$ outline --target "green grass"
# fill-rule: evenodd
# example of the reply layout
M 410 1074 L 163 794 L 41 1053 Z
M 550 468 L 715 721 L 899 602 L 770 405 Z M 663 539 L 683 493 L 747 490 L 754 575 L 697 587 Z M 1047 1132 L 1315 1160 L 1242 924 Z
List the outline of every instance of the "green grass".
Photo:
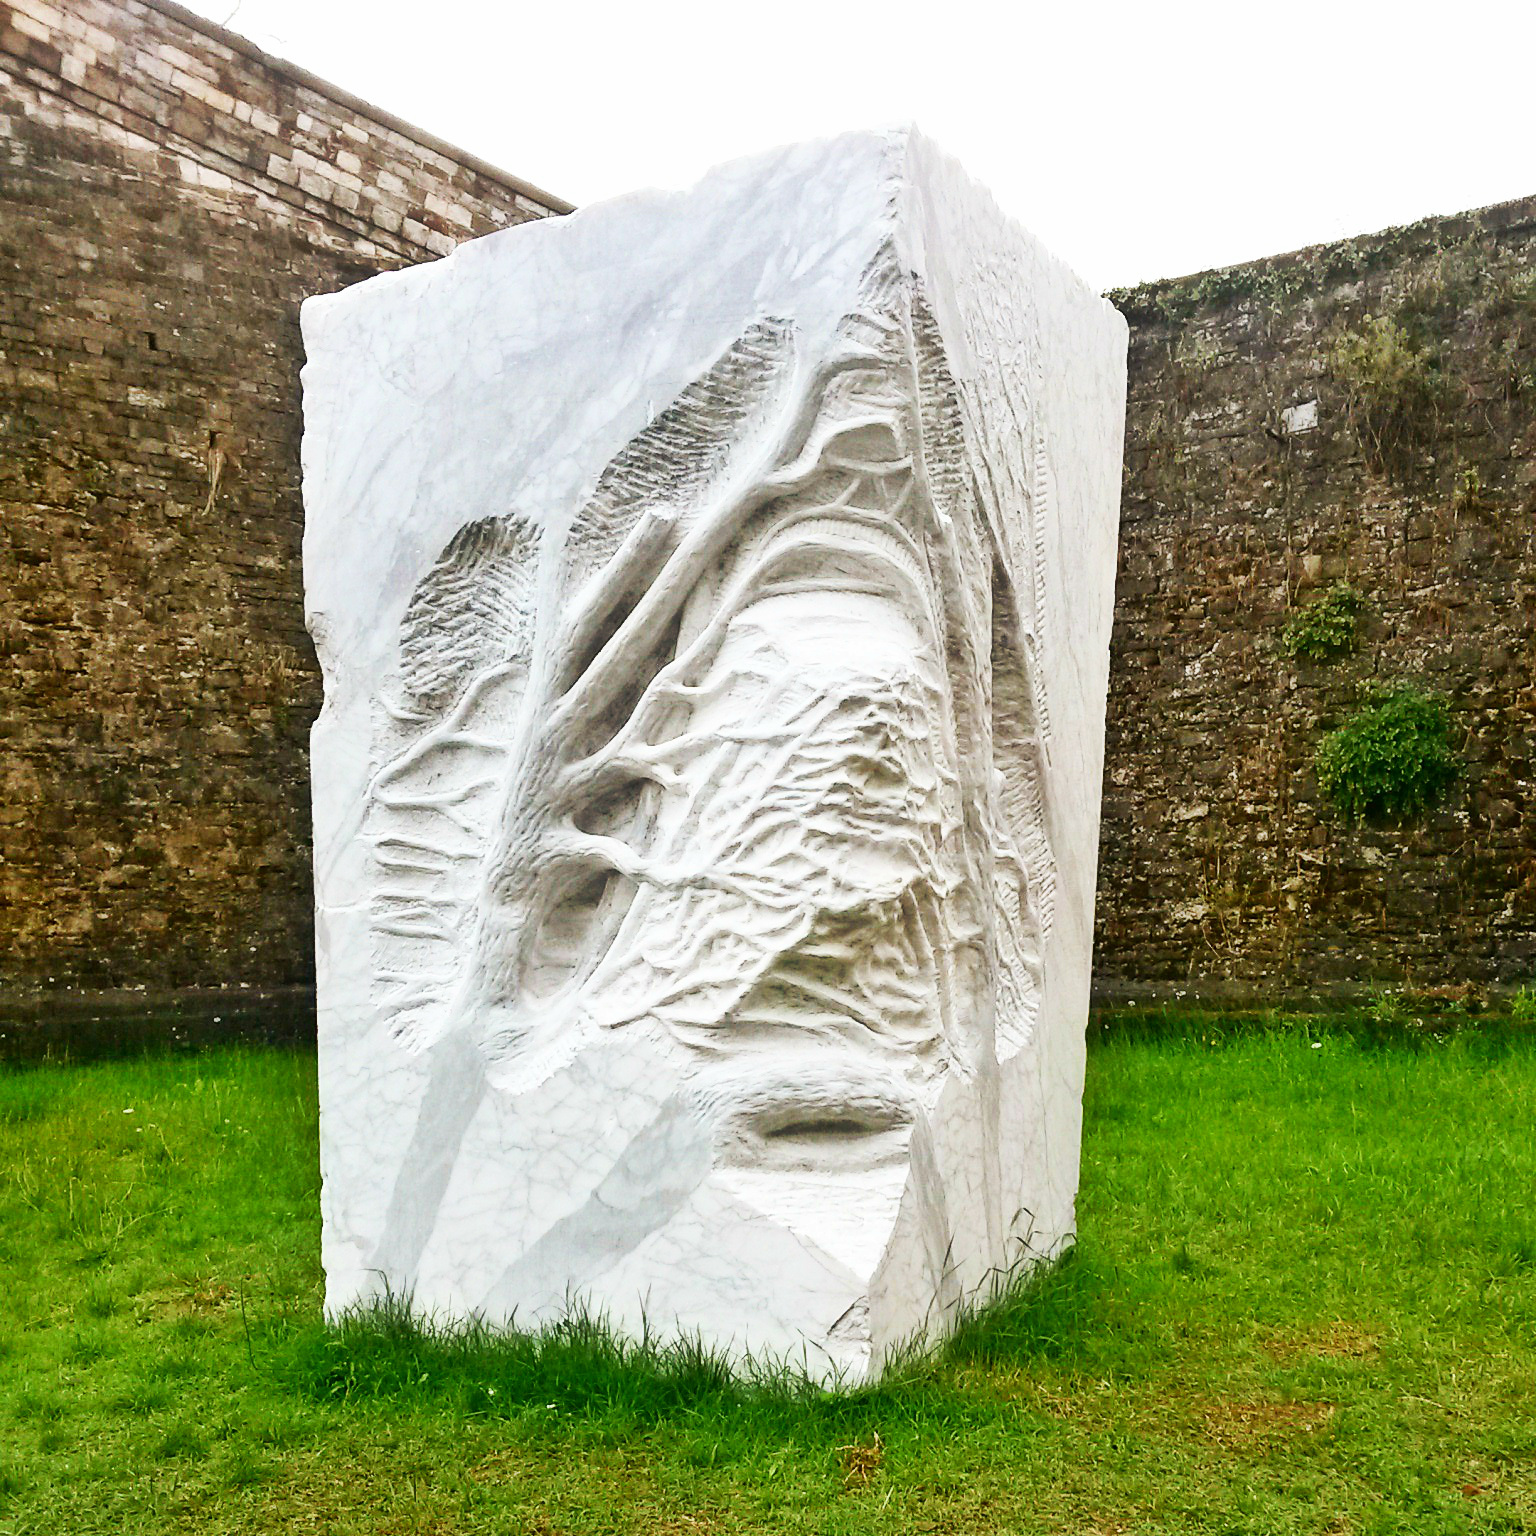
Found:
M 1536 1533 L 1536 1043 L 1483 1031 L 1400 1046 L 1294 1027 L 1223 1038 L 1200 1026 L 1100 1040 L 1090 1054 L 1079 1250 L 1064 1266 L 967 1325 L 940 1360 L 848 1397 L 732 1380 L 701 1351 L 633 1351 L 580 1324 L 539 1340 L 424 1334 L 393 1314 L 335 1332 L 320 1326 L 313 1058 L 272 1051 L 0 1072 L 0 1536 L 88 1532 L 575 1533 L 1244 1533 Z

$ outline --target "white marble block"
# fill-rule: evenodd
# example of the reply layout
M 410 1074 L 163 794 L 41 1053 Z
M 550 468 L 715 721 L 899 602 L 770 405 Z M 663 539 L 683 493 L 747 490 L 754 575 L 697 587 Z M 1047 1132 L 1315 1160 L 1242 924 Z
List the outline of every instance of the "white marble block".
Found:
M 580 1304 L 629 1332 L 698 1334 L 737 1357 L 790 1357 L 822 1380 L 863 1380 L 899 1345 L 930 1339 L 1016 1265 L 1059 1250 L 1073 1232 L 1125 385 L 1124 322 L 920 136 L 853 134 L 723 166 L 685 194 L 640 194 L 472 241 L 442 261 L 379 277 L 303 306 L 308 620 L 325 670 L 325 705 L 313 736 L 325 1272 L 331 1315 L 389 1290 L 428 1315 L 539 1325 Z

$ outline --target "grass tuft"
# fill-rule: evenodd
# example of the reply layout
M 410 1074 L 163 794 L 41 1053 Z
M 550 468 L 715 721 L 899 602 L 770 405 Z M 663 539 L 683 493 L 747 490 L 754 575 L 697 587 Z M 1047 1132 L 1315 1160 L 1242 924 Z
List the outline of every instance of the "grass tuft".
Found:
M 178 1422 L 169 1426 L 161 1437 L 155 1453 L 160 1460 L 199 1458 L 206 1454 L 207 1444 L 205 1437 L 197 1427 L 185 1422 Z
M 576 1413 L 604 1412 L 644 1419 L 738 1402 L 753 1389 L 770 1390 L 782 1385 L 779 1376 L 757 1381 L 738 1379 L 724 1358 L 694 1338 L 673 1342 L 635 1341 L 616 1335 L 600 1317 L 581 1311 L 536 1332 L 493 1329 L 478 1321 L 436 1322 L 414 1314 L 408 1297 L 388 1295 L 346 1314 L 334 1328 L 316 1323 L 293 1337 L 289 1356 L 294 1386 L 316 1401 L 382 1398 L 450 1403 L 463 1413 L 505 1417 L 533 1405 Z
M 1075 1248 L 1058 1261 L 1025 1274 L 1000 1297 L 966 1317 L 947 1342 L 945 1353 L 951 1361 L 990 1368 L 1025 1365 L 1037 1359 L 1061 1360 L 1081 1358 L 1101 1321 L 1108 1288 L 1092 1260 Z
M 0 1511 L 16 1497 L 25 1491 L 27 1484 L 20 1470 L 7 1459 L 0 1459 Z

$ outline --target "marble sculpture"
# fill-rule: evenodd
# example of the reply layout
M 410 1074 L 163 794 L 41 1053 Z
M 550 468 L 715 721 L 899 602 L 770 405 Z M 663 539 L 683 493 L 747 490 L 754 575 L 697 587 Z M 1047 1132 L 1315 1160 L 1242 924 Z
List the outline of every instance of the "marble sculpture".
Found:
M 632 196 L 467 243 L 445 260 L 378 277 L 303 306 L 308 621 L 325 671 L 325 707 L 312 735 L 327 1306 L 332 1315 L 389 1290 L 426 1314 L 536 1325 L 581 1304 L 628 1331 L 698 1334 L 737 1357 L 789 1357 L 826 1381 L 865 1379 L 895 1347 L 932 1338 L 1016 1265 L 1060 1250 L 1073 1228 L 1124 397 L 1124 322 L 919 135 L 853 134 L 724 166 L 687 193 Z

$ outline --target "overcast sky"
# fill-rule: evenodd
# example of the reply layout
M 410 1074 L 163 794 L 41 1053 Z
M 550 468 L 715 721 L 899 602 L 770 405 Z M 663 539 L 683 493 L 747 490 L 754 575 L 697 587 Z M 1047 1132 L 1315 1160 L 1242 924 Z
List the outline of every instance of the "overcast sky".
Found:
M 1442 4 L 1226 0 L 1222 3 L 981 3 L 977 0 L 810 0 L 491 3 L 481 0 L 190 0 L 193 9 L 417 125 L 578 204 L 647 186 L 683 187 L 715 161 L 831 131 L 914 122 L 959 157 L 1019 219 L 1100 288 L 1186 273 L 1536 192 L 1536 6 L 1528 0 Z

